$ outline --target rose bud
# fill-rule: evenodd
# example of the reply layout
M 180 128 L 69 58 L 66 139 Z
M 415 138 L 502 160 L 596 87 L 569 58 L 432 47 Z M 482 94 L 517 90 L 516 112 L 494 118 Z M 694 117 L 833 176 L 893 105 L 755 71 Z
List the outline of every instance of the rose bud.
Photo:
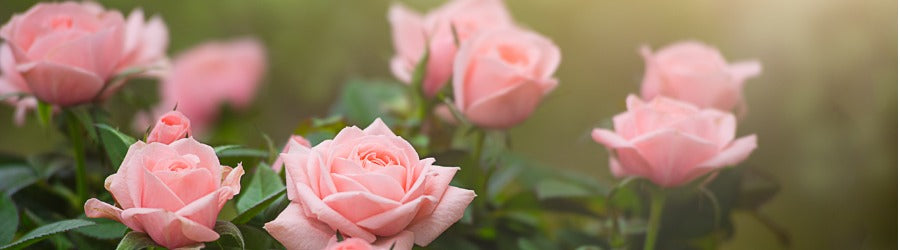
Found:
M 556 87 L 558 82 L 552 76 L 560 61 L 560 51 L 552 41 L 534 32 L 517 29 L 505 29 L 480 33 L 463 44 L 456 58 L 454 69 L 453 83 L 455 103 L 457 107 L 468 120 L 477 125 L 487 128 L 510 128 L 527 119 L 546 95 Z
M 159 118 L 156 124 L 147 137 L 147 143 L 157 142 L 165 144 L 170 144 L 175 141 L 189 136 L 191 132 L 190 127 L 190 120 L 180 112 L 176 111 L 170 111 Z

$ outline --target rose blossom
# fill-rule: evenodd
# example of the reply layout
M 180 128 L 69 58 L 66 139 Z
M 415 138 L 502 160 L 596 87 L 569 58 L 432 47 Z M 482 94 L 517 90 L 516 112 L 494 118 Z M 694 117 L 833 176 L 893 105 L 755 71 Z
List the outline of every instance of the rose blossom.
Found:
M 610 170 L 616 177 L 631 176 L 638 176 L 646 178 L 663 187 L 672 187 L 682 185 L 706 174 L 724 167 L 734 165 L 746 159 L 756 147 L 756 135 L 750 135 L 735 140 L 736 121 L 734 115 L 713 109 L 700 109 L 691 104 L 659 96 L 648 102 L 641 101 L 637 96 L 632 95 L 627 98 L 627 111 L 617 115 L 613 119 L 615 132 L 605 129 L 594 129 L 592 136 L 595 141 L 604 145 L 612 151 L 614 156 L 610 157 Z
M 299 145 L 305 147 L 312 147 L 309 141 L 303 137 L 299 135 L 292 135 L 289 140 L 284 147 L 282 153 L 288 153 L 292 144 Z M 280 156 L 273 164 L 271 167 L 276 172 L 280 172 L 283 167 L 283 161 Z
M 647 46 L 640 49 L 645 60 L 646 68 L 642 86 L 642 98 L 649 99 L 660 95 L 692 103 L 702 108 L 715 108 L 725 111 L 730 111 L 737 107 L 742 113 L 744 108 L 742 93 L 743 84 L 746 79 L 758 75 L 762 69 L 758 61 L 748 61 L 732 64 L 728 64 L 716 48 L 698 42 L 688 41 L 670 45 L 654 53 Z
M 169 36 L 167 27 L 163 20 L 158 16 L 154 16 L 145 22 L 143 10 L 138 8 L 132 11 L 127 18 L 126 23 L 125 41 L 122 60 L 117 67 L 117 71 L 121 72 L 130 68 L 138 68 L 147 69 L 153 72 L 157 71 L 167 63 L 166 50 L 168 46 Z
M 406 141 L 392 132 L 381 120 L 377 118 L 365 131 L 355 127 L 344 128 L 333 140 L 327 140 L 310 149 L 293 142 L 289 152 L 281 155 L 285 164 L 287 183 L 287 194 L 292 203 L 274 220 L 265 225 L 266 230 L 289 249 L 323 249 L 337 230 L 348 237 L 374 242 L 378 239 L 393 238 L 400 242 L 412 241 L 421 246 L 426 246 L 450 226 L 461 218 L 465 209 L 475 196 L 474 192 L 448 185 L 459 168 L 435 166 L 433 158 L 419 159 L 415 149 Z
M 489 128 L 509 128 L 525 120 L 533 112 L 544 96 L 555 88 L 558 82 L 552 76 L 560 61 L 560 51 L 552 41 L 533 32 L 517 29 L 506 29 L 480 33 L 463 44 L 455 60 L 453 82 L 455 104 L 465 117 L 479 126 Z
M 9 46 L 5 43 L 0 45 L 0 96 L 18 94 L 32 94 L 21 74 L 15 69 L 16 65 L 12 52 Z M 25 97 L 8 97 L 5 102 L 16 107 L 16 110 L 14 115 L 16 123 L 21 126 L 25 121 L 26 110 L 35 108 L 37 104 L 36 98 L 29 96 Z
M 155 142 L 166 144 L 170 144 L 175 141 L 190 135 L 190 120 L 180 112 L 176 111 L 170 111 L 159 118 L 156 124 L 151 131 L 146 139 L 148 143 Z
M 86 3 L 66 2 L 62 3 L 39 3 L 23 14 L 14 15 L 9 22 L 0 29 L 0 36 L 8 43 L 17 64 L 15 69 L 21 73 L 29 88 L 38 99 L 61 106 L 68 106 L 91 101 L 102 90 L 105 83 L 113 74 L 122 57 L 124 41 L 124 20 L 120 12 L 114 11 L 106 11 L 96 4 Z
M 247 38 L 224 42 L 211 42 L 203 44 L 184 52 L 176 58 L 171 71 L 160 84 L 162 99 L 161 103 L 157 110 L 170 110 L 177 105 L 178 110 L 192 120 L 195 129 L 201 131 L 216 119 L 221 105 L 227 103 L 236 108 L 246 108 L 251 102 L 265 70 L 266 59 L 263 45 L 255 39 Z
M 135 231 L 147 233 L 157 244 L 169 248 L 176 248 L 216 240 L 220 236 L 212 229 L 220 211 L 225 203 L 240 191 L 240 178 L 245 172 L 240 165 L 234 169 L 221 165 L 212 147 L 198 142 L 192 138 L 184 138 L 170 144 L 137 142 L 131 146 L 116 174 L 111 175 L 106 179 L 105 186 L 120 207 L 113 206 L 96 199 L 91 199 L 86 202 L 84 209 L 88 217 L 95 218 L 101 217 L 117 220 Z
M 435 95 L 448 81 L 452 74 L 454 59 L 457 47 L 453 32 L 455 27 L 458 43 L 463 43 L 476 33 L 480 31 L 511 26 L 513 22 L 501 0 L 453 0 L 428 13 L 424 16 L 400 4 L 393 4 L 389 11 L 388 18 L 392 27 L 392 33 L 396 54 L 391 62 L 391 69 L 395 76 L 404 82 L 409 83 L 416 66 L 422 58 L 427 40 L 430 53 L 423 85 L 423 89 L 426 95 L 430 97 Z
M 337 237 L 332 237 L 326 248 L 328 250 L 405 250 L 412 249 L 414 236 L 410 231 L 405 231 L 392 238 L 381 239 L 372 244 L 364 240 L 357 238 L 350 238 L 340 242 L 337 242 Z

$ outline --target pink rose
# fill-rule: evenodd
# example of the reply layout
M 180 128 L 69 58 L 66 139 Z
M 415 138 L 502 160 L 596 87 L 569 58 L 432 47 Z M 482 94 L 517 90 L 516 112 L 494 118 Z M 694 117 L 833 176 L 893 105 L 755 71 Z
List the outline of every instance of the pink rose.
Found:
M 724 167 L 734 165 L 746 159 L 756 147 L 756 135 L 750 135 L 735 140 L 736 121 L 732 114 L 713 109 L 700 109 L 688 103 L 662 97 L 658 97 L 649 102 L 645 102 L 632 94 L 627 100 L 627 111 L 617 115 L 613 118 L 615 132 L 604 129 L 595 129 L 592 134 L 594 140 L 610 149 L 615 155 L 609 158 L 611 171 L 616 177 L 631 176 L 638 176 L 646 178 L 663 187 L 672 187 L 682 185 L 708 173 Z
M 430 97 L 434 96 L 449 80 L 453 70 L 454 57 L 457 51 L 452 27 L 455 27 L 460 44 L 466 41 L 472 36 L 480 31 L 512 26 L 513 22 L 501 0 L 453 0 L 423 16 L 400 4 L 394 4 L 389 11 L 388 18 L 391 24 L 396 54 L 390 63 L 393 74 L 402 81 L 409 83 L 416 66 L 422 58 L 427 40 L 430 51 L 423 86 L 424 93 Z
M 309 141 L 303 137 L 299 135 L 292 135 L 289 140 L 284 147 L 282 153 L 288 153 L 293 144 L 294 148 L 295 147 L 299 146 L 308 148 L 312 146 Z M 271 167 L 276 172 L 281 172 L 283 165 L 283 161 L 280 156 L 273 164 Z
M 405 231 L 392 238 L 388 238 L 380 239 L 373 244 L 358 238 L 350 238 L 340 242 L 337 242 L 336 236 L 332 237 L 326 248 L 328 250 L 408 250 L 413 248 L 414 233 L 407 231 Z
M 748 78 L 758 75 L 762 69 L 758 61 L 741 62 L 729 65 L 718 51 L 714 48 L 698 42 L 689 41 L 672 44 L 654 53 L 647 46 L 640 49 L 646 63 L 646 69 L 642 86 L 642 98 L 650 99 L 660 95 L 692 103 L 701 108 L 715 108 L 725 111 L 730 111 L 737 107 L 742 111 L 744 107 L 742 93 L 743 83 Z
M 221 165 L 212 147 L 198 142 L 191 138 L 184 138 L 170 144 L 137 142 L 131 146 L 117 173 L 107 177 L 105 186 L 121 209 L 96 199 L 87 200 L 84 208 L 88 217 L 95 218 L 101 217 L 117 220 L 135 231 L 147 233 L 157 244 L 169 248 L 176 248 L 216 240 L 220 236 L 212 229 L 220 211 L 225 203 L 240 191 L 240 177 L 245 173 L 240 165 L 234 169 Z
M 457 108 L 472 122 L 482 127 L 491 128 L 509 128 L 525 120 L 533 112 L 544 96 L 557 86 L 557 80 L 551 77 L 560 61 L 560 51 L 552 41 L 533 32 L 516 29 L 507 29 L 481 33 L 462 45 L 454 65 L 453 88 Z
M 169 144 L 190 135 L 190 120 L 180 112 L 176 111 L 170 111 L 159 118 L 156 124 L 147 137 L 147 143 L 158 142 L 164 144 Z
M 19 72 L 15 69 L 16 65 L 12 52 L 8 44 L 0 44 L 0 96 L 16 94 L 32 94 L 29 88 Z M 11 97 L 5 100 L 7 103 L 16 107 L 16 110 L 14 115 L 16 123 L 21 126 L 25 121 L 26 110 L 36 108 L 37 102 L 34 97 L 29 96 L 27 97 Z
M 248 38 L 225 42 L 211 42 L 198 46 L 183 53 L 176 58 L 171 73 L 164 78 L 161 84 L 162 103 L 158 110 L 170 110 L 177 104 L 178 110 L 182 112 L 192 120 L 195 130 L 201 131 L 216 119 L 221 105 L 227 103 L 236 108 L 246 108 L 251 102 L 265 70 L 266 61 L 264 47 L 258 40 Z
M 86 3 L 66 2 L 62 3 L 39 3 L 23 14 L 14 15 L 9 22 L 0 29 L 0 36 L 9 44 L 16 63 L 15 70 L 19 71 L 31 91 L 37 98 L 56 105 L 67 106 L 88 102 L 97 97 L 106 82 L 114 73 L 121 59 L 124 42 L 124 21 L 121 13 L 114 11 L 106 11 L 96 4 Z
M 465 209 L 475 196 L 474 192 L 448 185 L 459 168 L 435 166 L 433 158 L 419 159 L 416 151 L 408 142 L 393 133 L 381 120 L 377 120 L 364 130 L 354 127 L 345 128 L 332 140 L 327 140 L 311 148 L 291 146 L 288 153 L 281 155 L 285 163 L 287 183 L 287 194 L 292 203 L 274 220 L 264 225 L 267 231 L 289 249 L 323 249 L 337 229 L 345 236 L 373 242 L 378 239 L 392 238 L 412 233 L 416 245 L 426 246 L 454 223 L 461 218 Z

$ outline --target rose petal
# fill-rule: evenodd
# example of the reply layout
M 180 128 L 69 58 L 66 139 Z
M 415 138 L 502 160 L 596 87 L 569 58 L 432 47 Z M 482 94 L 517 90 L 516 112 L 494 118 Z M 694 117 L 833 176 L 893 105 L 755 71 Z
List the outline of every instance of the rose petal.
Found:
M 443 197 L 439 202 L 437 207 L 430 216 L 409 226 L 408 230 L 415 233 L 415 243 L 420 246 L 426 246 L 430 243 L 454 223 L 461 219 L 466 208 L 476 196 L 473 191 L 450 186 L 447 190 Z
M 756 135 L 750 135 L 738 139 L 732 142 L 730 146 L 724 149 L 712 158 L 700 164 L 701 167 L 719 168 L 719 167 L 735 165 L 746 159 L 757 146 L 757 140 Z
M 85 213 L 87 217 L 92 218 L 105 218 L 114 220 L 121 221 L 121 216 L 122 210 L 116 207 L 104 202 L 94 198 L 91 198 L 85 203 L 84 208 Z
M 374 234 L 380 236 L 393 235 L 404 230 L 420 211 L 424 204 L 437 204 L 437 199 L 430 196 L 423 196 L 411 202 L 401 205 L 400 206 L 369 217 L 356 223 L 358 225 L 367 229 Z
M 369 232 L 359 227 L 353 222 L 327 205 L 319 198 L 315 196 L 308 186 L 298 183 L 296 184 L 297 196 L 297 201 L 308 209 L 312 216 L 314 216 L 317 220 L 329 225 L 331 227 L 341 231 L 343 233 L 353 237 L 359 237 L 371 242 L 375 240 L 375 236 Z
M 288 249 L 308 250 L 316 250 L 323 249 L 327 244 L 329 238 L 335 235 L 335 231 L 327 225 L 321 222 L 305 216 L 298 203 L 291 203 L 288 207 L 283 210 L 276 219 L 264 225 L 264 229 Z
M 89 101 L 99 92 L 103 85 L 103 81 L 101 77 L 93 73 L 78 68 L 51 62 L 44 61 L 20 66 L 19 70 L 33 92 L 39 99 L 50 103 L 62 106 L 68 106 Z
M 402 204 L 392 200 L 366 192 L 343 192 L 330 195 L 321 200 L 329 207 L 338 213 L 343 217 L 350 221 L 357 222 L 361 220 L 388 210 L 396 208 Z
M 716 154 L 718 150 L 718 146 L 693 136 L 685 134 L 675 130 L 667 129 L 644 135 L 634 139 L 633 143 L 642 156 L 652 167 L 652 176 L 646 176 L 660 186 L 669 187 L 680 185 L 687 181 L 685 174 L 700 163 Z

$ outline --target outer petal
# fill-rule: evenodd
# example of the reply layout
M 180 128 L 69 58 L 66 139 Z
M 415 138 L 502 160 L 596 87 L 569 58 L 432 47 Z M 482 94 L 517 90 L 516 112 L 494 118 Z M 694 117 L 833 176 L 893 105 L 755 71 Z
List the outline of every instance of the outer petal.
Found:
M 762 67 L 759 61 L 748 61 L 738 62 L 730 65 L 730 70 L 732 74 L 737 80 L 741 82 L 746 79 L 759 75 L 762 71 Z
M 480 126 L 488 128 L 509 128 L 527 119 L 541 101 L 545 91 L 539 82 L 532 81 L 526 81 L 513 88 L 503 91 L 474 103 L 467 109 L 463 111 L 467 118 Z
M 473 191 L 450 186 L 447 190 L 443 197 L 436 208 L 430 216 L 411 225 L 408 230 L 415 233 L 415 243 L 420 246 L 426 246 L 453 224 L 461 219 L 466 208 L 476 196 Z
M 592 133 L 593 139 L 597 142 L 605 145 L 611 152 L 615 152 L 615 155 L 610 157 L 610 167 L 611 171 L 616 177 L 631 176 L 639 176 L 648 177 L 652 176 L 653 168 L 641 154 L 634 145 L 617 134 L 611 131 L 603 129 L 595 129 Z
M 82 103 L 90 101 L 99 92 L 103 85 L 103 81 L 101 77 L 93 73 L 85 71 L 81 69 L 51 62 L 38 62 L 36 63 L 20 66 L 19 69 L 34 94 L 41 100 L 62 106 L 68 106 Z
M 265 224 L 264 229 L 288 249 L 307 250 L 316 250 L 323 249 L 327 244 L 330 237 L 334 236 L 335 232 L 327 225 L 321 222 L 305 216 L 300 204 L 296 203 L 291 203 L 276 219 Z
M 381 236 L 392 235 L 397 233 L 403 231 L 416 216 L 420 209 L 425 204 L 436 204 L 438 200 L 430 196 L 424 196 L 411 202 L 402 205 L 398 207 L 367 218 L 356 223 L 359 224 L 358 225 L 367 229 L 374 234 Z
M 104 202 L 94 198 L 91 198 L 85 203 L 84 208 L 86 216 L 92 218 L 105 218 L 114 220 L 121 221 L 121 216 L 122 210 L 116 207 Z
M 329 207 L 351 222 L 357 222 L 369 217 L 398 207 L 401 204 L 393 200 L 365 192 L 344 192 L 332 194 L 326 197 L 322 200 Z
M 664 187 L 671 187 L 680 185 L 691 180 L 685 179 L 687 173 L 703 161 L 715 155 L 718 150 L 718 146 L 709 142 L 703 140 L 674 130 L 663 130 L 656 132 L 644 135 L 634 139 L 633 143 L 643 157 L 653 167 L 652 176 L 646 176 L 657 184 Z
M 307 207 L 311 214 L 316 219 L 350 236 L 362 238 L 370 242 L 374 241 L 376 237 L 374 235 L 358 226 L 353 222 L 327 205 L 322 200 L 315 196 L 308 186 L 298 183 L 296 186 L 300 204 Z
M 131 223 L 142 227 L 134 230 L 145 232 L 157 243 L 168 248 L 176 248 L 193 244 L 199 242 L 205 242 L 217 240 L 219 235 L 211 229 L 170 212 L 165 211 L 161 209 L 137 208 L 125 210 L 122 214 L 122 218 L 127 224 Z
M 714 157 L 700 164 L 700 167 L 709 167 L 714 168 L 735 165 L 746 159 L 757 146 L 757 140 L 756 135 L 749 135 L 735 140 L 730 146 L 726 148 Z
M 211 228 L 215 225 L 216 219 L 221 209 L 227 201 L 231 199 L 235 194 L 230 187 L 222 187 L 215 191 L 208 194 L 185 206 L 176 212 L 177 215 L 182 216 L 204 226 Z

